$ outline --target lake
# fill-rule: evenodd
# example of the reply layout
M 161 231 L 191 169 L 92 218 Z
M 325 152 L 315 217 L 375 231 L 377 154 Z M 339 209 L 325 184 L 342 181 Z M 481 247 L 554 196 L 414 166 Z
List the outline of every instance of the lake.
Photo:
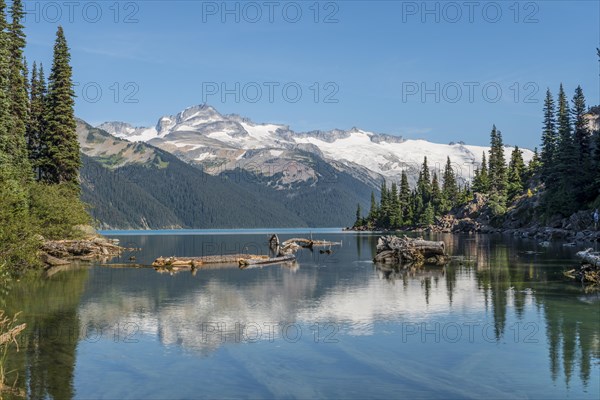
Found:
M 544 249 L 536 241 L 484 235 L 438 235 L 433 238 L 445 241 L 451 254 L 458 257 L 445 267 L 425 267 L 420 269 L 378 268 L 372 263 L 378 234 L 316 230 L 104 232 L 127 247 L 143 249 L 138 252 L 127 252 L 110 265 L 82 265 L 41 277 L 29 275 L 2 288 L 0 306 L 10 314 L 22 310 L 19 320 L 29 325 L 19 339 L 20 351 L 9 353 L 8 370 L 17 388 L 32 398 L 213 398 L 217 397 L 274 398 L 544 398 L 600 398 L 600 297 L 563 278 L 562 271 L 573 263 L 575 250 L 558 243 Z M 160 273 L 151 268 L 132 268 L 139 263 L 147 265 L 160 256 L 193 256 L 232 253 L 268 253 L 267 240 L 271 232 L 278 232 L 281 240 L 297 236 L 343 242 L 329 254 L 302 249 L 296 263 L 241 270 L 235 265 L 204 268 L 192 272 Z

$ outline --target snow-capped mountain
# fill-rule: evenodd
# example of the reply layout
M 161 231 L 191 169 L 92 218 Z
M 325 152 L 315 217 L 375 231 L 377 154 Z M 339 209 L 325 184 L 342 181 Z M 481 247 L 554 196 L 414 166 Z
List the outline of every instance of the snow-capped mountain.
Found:
M 314 169 L 303 154 L 314 153 L 328 162 L 337 170 L 348 172 L 365 182 L 369 181 L 374 186 L 383 178 L 398 181 L 402 171 L 406 171 L 413 180 L 426 155 L 431 170 L 443 170 L 448 156 L 458 176 L 468 181 L 473 175 L 474 169 L 481 163 L 482 153 L 489 151 L 489 147 L 467 145 L 462 143 L 440 144 L 424 140 L 406 139 L 396 136 L 375 133 L 359 129 L 304 132 L 294 132 L 287 126 L 267 123 L 260 124 L 236 115 L 223 115 L 211 106 L 200 105 L 188 108 L 175 115 L 161 117 L 155 127 L 134 127 L 122 122 L 108 122 L 101 124 L 100 128 L 122 139 L 146 142 L 174 154 L 189 163 L 200 165 L 207 172 L 214 175 L 238 168 L 267 176 L 283 173 L 284 179 L 278 183 L 283 184 L 308 180 L 323 174 Z M 528 162 L 534 153 L 523 148 L 524 161 Z M 507 161 L 513 147 L 505 147 Z

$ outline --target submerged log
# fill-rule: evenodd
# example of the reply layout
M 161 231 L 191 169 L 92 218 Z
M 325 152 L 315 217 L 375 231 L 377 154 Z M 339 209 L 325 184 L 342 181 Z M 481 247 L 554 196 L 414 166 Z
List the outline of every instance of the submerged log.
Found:
M 383 236 L 379 238 L 377 246 L 377 254 L 374 259 L 374 262 L 381 263 L 392 263 L 396 264 L 409 263 L 425 263 L 443 265 L 449 261 L 450 257 L 446 255 L 444 242 L 440 241 L 426 241 L 421 238 L 415 239 L 406 237 L 390 236 Z

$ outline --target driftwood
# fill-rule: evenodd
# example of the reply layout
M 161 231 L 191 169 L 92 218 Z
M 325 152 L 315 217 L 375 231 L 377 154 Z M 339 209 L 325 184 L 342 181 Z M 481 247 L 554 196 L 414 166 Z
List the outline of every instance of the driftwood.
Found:
M 220 264 L 236 264 L 243 269 L 253 266 L 267 265 L 293 261 L 296 259 L 295 254 L 300 248 L 311 248 L 319 246 L 331 246 L 341 244 L 336 242 L 298 238 L 292 238 L 281 243 L 277 235 L 273 234 L 269 240 L 269 247 L 273 256 L 245 254 L 237 254 L 182 258 L 178 257 L 158 257 L 152 264 L 157 270 L 169 272 L 182 270 L 191 268 L 192 272 L 199 268 L 209 265 Z
M 600 253 L 592 251 L 594 250 L 590 248 L 586 250 L 575 253 L 577 257 L 582 259 L 585 263 L 589 264 L 595 267 L 599 267 L 600 265 Z
M 160 257 L 153 262 L 152 266 L 157 267 L 190 267 L 195 268 L 203 266 L 205 264 L 238 264 L 243 260 L 266 260 L 270 257 L 263 255 L 234 254 L 229 255 L 218 255 L 198 257 L 190 257 L 186 258 L 170 257 L 166 258 Z
M 295 253 L 301 248 L 307 248 L 312 250 L 315 247 L 332 246 L 341 245 L 341 242 L 334 242 L 301 238 L 292 238 L 280 243 L 278 236 L 274 234 L 270 237 L 269 244 L 271 250 L 277 257 L 288 256 Z
M 582 264 L 578 267 L 565 272 L 564 275 L 570 278 L 585 283 L 592 284 L 588 287 L 592 290 L 596 290 L 600 288 L 600 253 L 594 252 L 591 248 L 584 251 L 577 252 L 576 256 L 582 260 Z
M 438 241 L 427 241 L 420 238 L 414 239 L 406 237 L 390 236 L 383 236 L 379 238 L 377 246 L 377 254 L 373 261 L 377 263 L 385 263 L 402 264 L 406 263 L 417 264 L 421 264 L 425 263 L 441 265 L 446 263 L 451 259 L 446 255 L 444 242 Z
M 295 255 L 289 255 L 287 256 L 283 256 L 264 259 L 240 259 L 239 264 L 240 268 L 244 269 L 253 266 L 260 266 L 264 265 L 295 261 Z
M 40 256 L 42 260 L 47 266 L 52 267 L 69 264 L 73 261 L 91 261 L 105 258 L 107 259 L 119 256 L 124 250 L 135 251 L 139 249 L 127 249 L 119 246 L 108 239 L 101 237 L 94 237 L 94 238 L 78 240 L 67 240 L 45 241 L 40 250 Z
M 10 342 L 15 342 L 16 344 L 16 337 L 25 329 L 27 325 L 24 323 L 11 328 L 8 332 L 0 335 L 0 345 L 3 345 Z

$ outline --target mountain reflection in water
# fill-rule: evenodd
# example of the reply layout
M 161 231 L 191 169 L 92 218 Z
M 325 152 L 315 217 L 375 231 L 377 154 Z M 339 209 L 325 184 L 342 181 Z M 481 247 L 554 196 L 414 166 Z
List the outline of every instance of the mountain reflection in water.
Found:
M 344 243 L 331 254 L 301 250 L 297 264 L 268 266 L 243 271 L 232 265 L 174 274 L 158 274 L 154 270 L 81 266 L 47 277 L 29 276 L 8 285 L 0 296 L 0 307 L 10 314 L 23 310 L 19 320 L 29 325 L 20 338 L 20 352 L 10 352 L 8 369 L 17 386 L 32 398 L 115 397 L 185 397 L 196 384 L 206 396 L 319 397 L 383 397 L 401 393 L 433 397 L 530 396 L 553 397 L 599 397 L 600 319 L 597 294 L 586 294 L 580 286 L 564 281 L 561 274 L 575 250 L 556 245 L 545 250 L 532 241 L 488 236 L 438 236 L 457 259 L 445 267 L 405 268 L 394 266 L 375 266 L 371 261 L 378 236 L 366 233 L 326 234 L 318 238 Z M 126 246 L 143 248 L 136 261 L 147 264 L 160 255 L 190 256 L 207 254 L 207 250 L 233 252 L 249 247 L 267 252 L 265 235 L 166 236 L 120 236 Z M 197 378 L 184 385 L 169 385 L 169 379 L 181 379 L 194 371 Z M 379 384 L 369 388 L 357 382 L 372 373 Z M 221 371 L 218 378 L 200 372 Z M 300 362 L 310 365 L 308 369 L 292 367 Z M 114 263 L 127 263 L 127 254 Z

